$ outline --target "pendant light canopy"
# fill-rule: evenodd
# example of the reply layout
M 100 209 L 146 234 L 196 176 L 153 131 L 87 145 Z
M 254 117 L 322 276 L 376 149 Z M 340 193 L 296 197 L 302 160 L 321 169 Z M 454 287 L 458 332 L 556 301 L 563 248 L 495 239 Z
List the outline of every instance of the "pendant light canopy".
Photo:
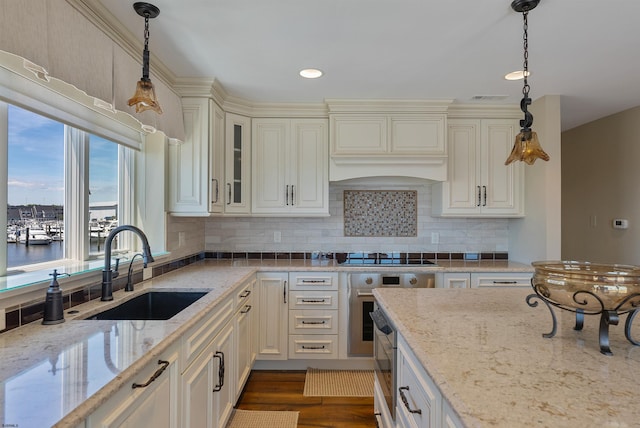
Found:
M 159 15 L 160 11 L 157 7 L 151 4 L 143 2 L 135 2 L 133 7 L 137 14 L 145 18 L 144 41 L 142 78 L 137 83 L 135 93 L 132 98 L 128 100 L 128 106 L 135 106 L 137 114 L 146 110 L 152 110 L 159 114 L 162 114 L 162 110 L 156 96 L 154 86 L 149 77 L 149 52 L 148 48 L 149 36 L 149 19 L 153 19 Z
M 516 160 L 525 162 L 531 166 L 538 158 L 548 161 L 550 158 L 548 154 L 544 152 L 539 142 L 536 132 L 531 129 L 533 118 L 532 114 L 527 110 L 532 101 L 529 95 L 530 87 L 528 83 L 528 78 L 530 74 L 528 70 L 528 12 L 536 7 L 540 0 L 515 0 L 510 4 L 513 10 L 523 14 L 524 28 L 523 42 L 524 48 L 523 76 L 524 80 L 523 93 L 523 97 L 520 104 L 521 109 L 524 114 L 524 119 L 520 120 L 521 131 L 516 137 L 512 151 L 505 163 L 506 166 Z

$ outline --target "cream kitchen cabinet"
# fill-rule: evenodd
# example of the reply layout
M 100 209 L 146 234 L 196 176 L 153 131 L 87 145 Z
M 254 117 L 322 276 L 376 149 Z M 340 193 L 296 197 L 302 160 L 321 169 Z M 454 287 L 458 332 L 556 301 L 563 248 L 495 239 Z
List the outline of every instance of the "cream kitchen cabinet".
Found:
M 225 118 L 225 170 L 224 197 L 225 203 L 224 210 L 225 214 L 249 214 L 251 202 L 251 170 L 251 118 L 227 112 Z
M 524 170 L 521 162 L 516 162 L 509 165 L 503 165 L 513 147 L 515 136 L 518 132 L 518 121 L 514 119 L 448 119 L 448 177 L 445 182 L 437 183 L 432 186 L 432 212 L 433 216 L 452 217 L 524 217 Z
M 338 274 L 334 272 L 293 272 L 288 275 L 290 280 L 289 289 L 289 359 L 336 359 L 338 355 L 339 338 L 338 329 L 339 322 L 338 287 Z
M 235 403 L 234 372 L 235 368 L 234 335 L 233 323 L 227 323 L 215 337 L 197 357 L 182 375 L 183 394 L 183 420 L 181 426 L 187 428 L 204 427 L 221 428 L 225 427 Z M 156 426 L 143 424 L 137 426 Z
M 362 176 L 412 176 L 433 179 L 443 179 L 446 175 L 446 159 L 447 155 L 446 136 L 446 113 L 384 113 L 344 114 L 330 114 L 330 180 L 340 180 Z
M 224 138 L 225 134 L 224 119 L 224 112 L 215 102 L 208 98 L 202 97 L 186 97 L 182 99 L 185 133 L 185 141 L 179 144 L 169 144 L 168 154 L 169 164 L 169 179 L 168 212 L 176 216 L 204 216 L 223 213 L 224 153 Z
M 179 345 L 174 345 L 164 352 L 159 357 L 142 369 L 130 386 L 125 386 L 113 395 L 92 414 L 86 420 L 86 428 L 94 428 L 129 427 L 134 428 L 146 426 L 173 428 L 179 428 L 183 426 L 180 422 L 181 385 L 178 360 L 180 355 Z
M 257 214 L 306 216 L 311 215 L 328 216 L 328 189 L 329 185 L 328 172 L 328 148 L 327 119 L 252 119 L 252 213 Z
M 288 301 L 288 286 L 289 276 L 287 272 L 275 273 L 258 273 L 256 285 L 258 300 L 258 328 L 257 333 L 258 337 L 257 360 L 287 360 Z
M 529 272 L 444 272 L 442 276 L 437 278 L 439 288 L 469 288 L 492 287 L 526 287 L 530 286 L 530 282 L 533 274 Z

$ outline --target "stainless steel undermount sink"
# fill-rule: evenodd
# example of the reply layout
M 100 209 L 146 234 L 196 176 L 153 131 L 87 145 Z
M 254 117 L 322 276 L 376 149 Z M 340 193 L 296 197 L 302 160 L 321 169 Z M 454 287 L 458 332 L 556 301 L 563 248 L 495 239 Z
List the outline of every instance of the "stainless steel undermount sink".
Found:
M 85 319 L 92 320 L 167 320 L 183 310 L 206 294 L 206 292 L 174 291 L 149 291 L 124 302 L 117 306 L 91 316 Z

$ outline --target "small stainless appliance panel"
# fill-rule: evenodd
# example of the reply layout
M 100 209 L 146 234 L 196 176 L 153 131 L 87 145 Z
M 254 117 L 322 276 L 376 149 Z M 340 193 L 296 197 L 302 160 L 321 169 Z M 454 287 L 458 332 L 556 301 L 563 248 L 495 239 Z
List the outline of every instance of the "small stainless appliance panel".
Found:
M 435 288 L 435 275 L 431 273 L 350 273 L 348 289 L 349 297 L 349 312 L 348 316 L 349 322 L 348 352 L 349 356 L 369 356 L 373 355 L 374 328 L 372 319 L 368 314 L 373 311 L 373 289 L 377 287 L 420 288 Z
M 374 311 L 370 313 L 374 326 L 374 368 L 376 377 L 383 393 L 384 398 L 392 418 L 395 420 L 395 404 L 396 372 L 396 355 L 397 341 L 395 327 L 390 323 L 382 311 L 374 303 Z

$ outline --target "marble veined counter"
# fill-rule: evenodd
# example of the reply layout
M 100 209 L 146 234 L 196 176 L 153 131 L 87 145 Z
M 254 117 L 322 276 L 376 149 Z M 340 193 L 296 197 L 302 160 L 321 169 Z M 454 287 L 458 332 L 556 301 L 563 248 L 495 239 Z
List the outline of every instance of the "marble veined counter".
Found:
M 142 368 L 179 339 L 183 333 L 193 326 L 222 299 L 229 295 L 234 286 L 255 274 L 255 268 L 221 267 L 206 263 L 198 263 L 137 285 L 134 295 L 153 289 L 207 290 L 206 295 L 168 321 L 101 321 L 80 319 L 116 304 L 124 298 L 129 299 L 133 294 L 121 291 L 114 293 L 114 302 L 93 301 L 72 308 L 81 312 L 71 317 L 65 310 L 66 321 L 60 324 L 44 326 L 39 323 L 32 323 L 0 335 L 0 426 L 21 428 L 74 427 L 125 384 L 131 381 Z
M 640 347 L 631 345 L 624 336 L 624 323 L 627 315 L 621 317 L 619 326 L 610 326 L 610 341 L 613 357 L 600 354 L 598 338 L 599 316 L 586 316 L 583 331 L 574 331 L 575 314 L 557 309 L 558 331 L 555 337 L 547 339 L 541 335 L 551 331 L 552 322 L 548 309 L 542 303 L 535 308 L 529 307 L 524 300 L 531 290 L 513 289 L 377 289 L 373 292 L 379 303 L 388 314 L 442 394 L 468 427 L 640 427 Z M 631 332 L 637 341 L 640 335 L 637 321 Z

